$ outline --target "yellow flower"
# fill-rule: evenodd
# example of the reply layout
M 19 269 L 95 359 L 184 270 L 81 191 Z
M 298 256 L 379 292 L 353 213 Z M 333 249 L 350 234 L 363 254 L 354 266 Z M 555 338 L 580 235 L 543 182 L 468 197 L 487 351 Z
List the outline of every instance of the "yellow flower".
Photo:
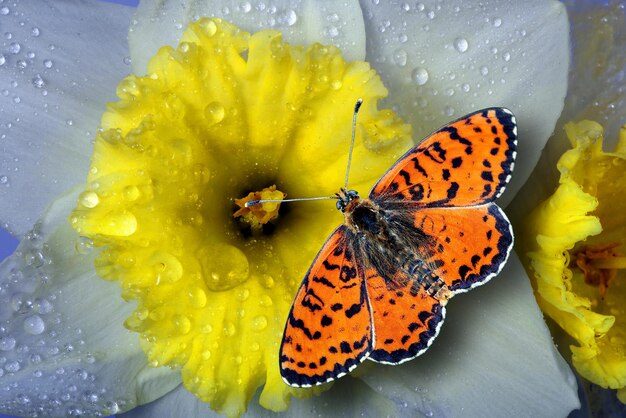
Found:
M 241 414 L 258 388 L 264 385 L 259 402 L 274 411 L 285 410 L 290 393 L 305 397 L 310 391 L 296 390 L 285 385 L 278 374 L 278 351 L 287 314 L 299 283 L 325 237 L 342 219 L 329 202 L 293 205 L 258 234 L 250 233 L 251 224 L 233 218 L 236 199 L 256 190 L 262 194 L 287 192 L 291 196 L 330 196 L 342 183 L 349 144 L 353 103 L 361 96 L 365 104 L 359 119 L 355 157 L 360 164 L 351 172 L 352 186 L 364 189 L 411 145 L 410 129 L 389 110 L 376 111 L 376 101 L 386 96 L 386 89 L 366 62 L 344 62 L 337 48 L 315 44 L 307 48 L 283 44 L 280 33 L 267 30 L 251 35 L 220 19 L 202 19 L 187 28 L 177 48 L 163 47 L 149 63 L 149 76 L 129 76 L 118 85 L 119 102 L 109 105 L 97 137 L 86 187 L 70 220 L 76 231 L 104 249 L 96 261 L 96 272 L 103 278 L 120 281 L 125 299 L 137 301 L 137 307 L 125 326 L 139 333 L 148 359 L 155 366 L 180 367 L 184 386 L 219 412 L 232 416 Z
M 603 152 L 603 128 L 595 122 L 584 121 L 565 125 L 565 129 L 573 148 L 562 155 L 557 166 L 561 175 L 558 187 L 552 196 L 540 204 L 520 226 L 523 232 L 520 246 L 528 256 L 538 302 L 543 311 L 575 340 L 576 344 L 570 346 L 572 362 L 578 372 L 588 380 L 601 386 L 620 390 L 617 395 L 626 402 L 626 308 L 623 301 L 626 296 L 626 276 L 623 270 L 626 266 L 626 201 L 622 198 L 626 192 L 626 126 L 621 130 L 619 142 L 614 152 Z

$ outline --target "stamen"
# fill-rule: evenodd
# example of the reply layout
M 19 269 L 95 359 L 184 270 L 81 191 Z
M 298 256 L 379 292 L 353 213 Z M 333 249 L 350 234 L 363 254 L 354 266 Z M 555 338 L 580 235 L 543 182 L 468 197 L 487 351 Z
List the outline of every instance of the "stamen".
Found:
M 621 244 L 617 243 L 610 243 L 601 245 L 591 246 L 584 247 L 574 253 L 570 265 L 575 264 L 584 274 L 585 283 L 589 285 L 598 287 L 602 300 L 607 296 L 608 289 L 615 277 L 618 269 L 622 269 L 626 268 L 626 258 L 614 250 Z

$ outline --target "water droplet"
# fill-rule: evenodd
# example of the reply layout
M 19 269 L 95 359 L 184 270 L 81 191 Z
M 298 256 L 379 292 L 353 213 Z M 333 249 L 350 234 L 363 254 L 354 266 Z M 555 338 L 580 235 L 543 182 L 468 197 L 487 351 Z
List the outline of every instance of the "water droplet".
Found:
M 432 20 L 433 19 L 435 18 L 435 12 L 431 10 L 427 12 L 427 17 Z
M 2 15 L 4 16 L 9 14 L 10 13 L 10 9 L 8 7 L 4 6 L 1 8 L 0 9 L 0 15 Z
M 453 116 L 455 111 L 453 107 L 449 106 L 445 106 L 444 111 L 445 115 L 448 116 Z
M 202 356 L 203 360 L 209 360 L 211 358 L 212 354 L 210 350 L 205 350 L 202 352 Z
M 251 3 L 246 1 L 246 2 L 243 3 L 239 5 L 239 10 L 240 10 L 244 13 L 248 13 L 251 11 L 252 7 Z
M 452 88 L 448 88 L 444 90 L 444 95 L 449 96 L 453 96 L 454 94 L 454 89 Z
M 4 65 L 6 62 L 6 57 L 2 54 L 0 54 L 0 66 Z
M 75 245 L 75 249 L 78 254 L 88 254 L 93 247 L 93 242 L 90 238 L 83 236 L 81 236 L 76 239 Z
M 412 78 L 414 82 L 418 85 L 422 85 L 426 84 L 429 78 L 429 74 L 427 70 L 426 69 L 421 67 L 416 67 L 412 72 Z
M 35 315 L 28 317 L 24 320 L 23 327 L 28 334 L 37 335 L 41 334 L 45 329 L 45 324 L 42 318 L 38 315 Z
M 98 194 L 92 191 L 84 191 L 86 192 L 81 193 L 79 197 L 79 203 L 83 205 L 84 207 L 88 208 L 92 208 L 96 207 L 99 203 L 99 199 Z
M 126 65 L 130 65 L 132 64 L 132 60 L 130 56 L 125 56 L 123 59 L 123 63 Z
M 484 66 L 481 66 L 480 69 L 480 74 L 484 76 L 486 76 L 489 72 L 489 71 L 488 67 Z
M 126 186 L 123 190 L 123 194 L 124 198 L 128 201 L 134 201 L 138 199 L 141 193 L 140 192 L 138 187 L 133 185 L 129 185 L 131 186 Z
M 463 53 L 467 51 L 469 47 L 468 41 L 464 38 L 456 38 L 454 41 L 454 46 L 457 51 L 461 53 Z
M 394 52 L 393 56 L 393 60 L 398 66 L 403 67 L 407 64 L 408 55 L 406 51 L 403 49 L 399 49 Z
M 9 52 L 11 52 L 13 54 L 18 54 L 21 50 L 21 44 L 17 43 L 18 42 L 14 42 L 9 45 Z
M 205 108 L 204 113 L 205 117 L 210 123 L 215 124 L 219 123 L 224 119 L 225 115 L 225 107 L 219 102 L 215 101 L 208 104 Z
M 36 312 L 40 314 L 47 314 L 53 311 L 53 306 L 47 299 L 43 298 L 36 298 L 34 302 L 33 307 L 34 312 Z
M 297 15 L 295 11 L 291 9 L 288 9 L 282 13 L 278 16 L 277 21 L 280 25 L 285 26 L 293 26 L 297 21 Z
M 197 253 L 197 257 L 200 262 L 206 285 L 210 290 L 217 291 L 221 291 L 233 288 L 247 280 L 249 275 L 249 263 L 247 257 L 241 250 L 234 246 L 223 243 L 204 245 Z M 219 263 L 214 254 L 222 254 L 219 258 Z
M 336 26 L 332 25 L 328 27 L 327 26 L 326 31 L 325 31 L 328 37 L 333 38 L 337 37 L 339 34 L 339 30 Z
M 493 26 L 496 27 L 500 27 L 502 23 L 502 19 L 500 18 L 497 18 L 493 19 Z
M 188 317 L 184 315 L 175 315 L 173 319 L 173 323 L 178 332 L 183 335 L 189 333 L 191 329 L 192 325 L 192 324 Z
M 13 350 L 16 344 L 16 340 L 15 339 L 11 337 L 6 336 L 4 337 L 0 337 L 0 351 L 8 351 Z
M 43 62 L 44 67 L 48 69 L 52 68 L 53 66 L 53 61 L 49 59 L 45 59 Z
M 35 74 L 35 76 L 31 79 L 32 83 L 35 88 L 41 88 L 45 87 L 45 82 L 41 75 L 39 74 Z
M 202 308 L 206 306 L 207 300 L 207 294 L 202 288 L 198 287 L 194 287 L 188 292 L 188 296 L 191 306 L 195 308 Z
M 40 29 L 37 27 L 33 27 L 31 31 L 31 36 L 35 37 L 39 37 L 40 35 Z
M 505 52 L 502 56 L 504 60 L 508 62 L 510 60 L 511 56 L 509 52 Z
M 205 34 L 210 37 L 214 36 L 217 31 L 217 27 L 216 23 L 212 20 L 206 19 L 207 20 L 202 20 L 200 23 L 200 27 L 204 30 Z
M 8 176 L 4 175 L 0 176 L 0 185 L 8 185 L 9 181 L 9 180 Z
M 461 87 L 464 92 L 469 92 L 470 90 L 470 85 L 467 83 L 463 83 Z
M 267 317 L 266 317 L 262 315 L 254 318 L 253 317 L 252 324 L 252 328 L 257 331 L 261 331 L 267 327 L 268 323 Z
M 23 256 L 25 264 L 32 267 L 39 268 L 44 264 L 45 258 L 44 254 L 38 249 L 34 248 L 24 252 Z
M 236 333 L 236 329 L 235 325 L 231 322 L 226 322 L 224 325 L 224 334 L 227 336 L 232 336 Z

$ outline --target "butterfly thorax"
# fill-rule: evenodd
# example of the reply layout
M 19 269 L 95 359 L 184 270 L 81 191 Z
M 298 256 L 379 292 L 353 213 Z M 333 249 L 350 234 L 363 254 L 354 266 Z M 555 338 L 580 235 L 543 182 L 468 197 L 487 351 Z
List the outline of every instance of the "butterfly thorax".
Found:
M 412 224 L 412 220 L 372 199 L 362 199 L 358 195 L 350 197 L 348 202 L 344 209 L 345 223 L 352 232 L 357 237 L 358 247 L 366 268 L 373 267 L 383 275 L 389 289 L 405 288 L 409 279 L 413 284 L 412 291 L 417 293 L 421 287 L 432 295 L 438 297 L 443 304 L 451 295 L 446 285 L 434 272 L 434 267 L 427 260 L 432 254 L 428 237 L 424 235 Z

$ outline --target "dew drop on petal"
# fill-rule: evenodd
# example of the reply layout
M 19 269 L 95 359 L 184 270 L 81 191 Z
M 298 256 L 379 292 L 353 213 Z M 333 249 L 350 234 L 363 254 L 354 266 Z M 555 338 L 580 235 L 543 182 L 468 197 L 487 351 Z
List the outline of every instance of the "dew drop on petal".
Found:
M 207 300 L 207 294 L 202 288 L 198 287 L 194 287 L 188 291 L 188 296 L 190 305 L 195 308 L 202 308 L 206 306 Z
M 502 23 L 502 19 L 500 18 L 496 18 L 492 20 L 494 21 L 492 22 L 494 27 L 500 27 Z
M 43 62 L 44 67 L 48 69 L 52 68 L 53 66 L 53 61 L 49 59 L 45 59 Z
M 412 72 L 412 78 L 414 82 L 418 85 L 422 85 L 426 84 L 429 78 L 429 74 L 427 70 L 425 68 L 421 67 L 416 67 Z
M 489 71 L 488 67 L 484 66 L 481 66 L 480 69 L 480 74 L 484 76 L 488 75 Z
M 16 42 L 14 42 L 9 45 L 9 52 L 13 54 L 18 54 L 21 50 L 21 44 Z
M 0 351 L 8 351 L 13 350 L 16 344 L 16 340 L 15 339 L 11 337 L 6 336 L 4 337 L 0 337 Z
M 503 60 L 508 62 L 510 60 L 511 56 L 509 52 L 505 52 L 502 56 Z
M 79 197 L 79 203 L 83 205 L 84 207 L 89 208 L 93 208 L 97 206 L 99 202 L 99 199 L 98 194 L 92 191 L 86 191 L 82 193 L 81 193 Z
M 261 331 L 267 327 L 268 323 L 267 317 L 263 315 L 261 315 L 254 318 L 253 317 L 252 324 L 252 328 L 257 331 Z
M 4 175 L 0 176 L 0 185 L 7 185 L 9 184 L 9 180 L 8 176 Z
M 45 87 L 45 82 L 44 80 L 40 74 L 35 74 L 32 79 L 31 81 L 34 87 L 37 88 L 41 88 Z
M 23 327 L 28 334 L 37 335 L 41 334 L 45 329 L 45 323 L 42 318 L 38 315 L 33 315 L 28 317 L 24 320 Z
M 215 124 L 220 122 L 224 119 L 225 115 L 225 109 L 223 105 L 219 102 L 213 101 L 206 106 L 204 112 L 205 117 L 211 124 Z
M 224 334 L 227 336 L 231 336 L 235 335 L 236 331 L 236 326 L 231 322 L 226 322 L 224 325 Z
M 0 54 L 0 66 L 3 66 L 6 62 L 6 57 L 2 54 Z
M 395 64 L 401 67 L 404 67 L 407 63 L 408 55 L 405 49 L 399 49 L 394 52 L 393 56 L 393 60 Z
M 456 38 L 454 41 L 454 46 L 457 51 L 461 53 L 463 53 L 467 51 L 469 47 L 468 41 L 464 38 Z

